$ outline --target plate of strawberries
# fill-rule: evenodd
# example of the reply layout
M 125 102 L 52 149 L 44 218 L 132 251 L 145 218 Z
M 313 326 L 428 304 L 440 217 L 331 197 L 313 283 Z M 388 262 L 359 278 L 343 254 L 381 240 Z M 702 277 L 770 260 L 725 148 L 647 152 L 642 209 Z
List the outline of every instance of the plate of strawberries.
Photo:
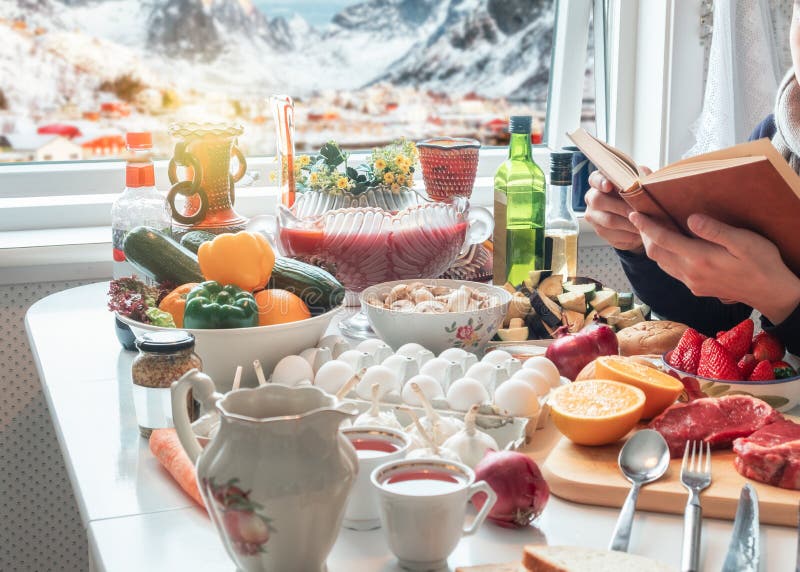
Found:
M 746 319 L 731 329 L 717 334 L 714 338 L 705 336 L 692 328 L 686 330 L 675 348 L 663 356 L 665 368 L 672 375 L 681 380 L 685 389 L 682 399 L 690 401 L 698 398 L 728 395 L 750 395 L 761 399 L 779 411 L 784 412 L 791 410 L 800 402 L 800 360 L 786 353 L 785 347 L 778 339 L 766 332 L 754 333 L 755 325 L 752 319 Z

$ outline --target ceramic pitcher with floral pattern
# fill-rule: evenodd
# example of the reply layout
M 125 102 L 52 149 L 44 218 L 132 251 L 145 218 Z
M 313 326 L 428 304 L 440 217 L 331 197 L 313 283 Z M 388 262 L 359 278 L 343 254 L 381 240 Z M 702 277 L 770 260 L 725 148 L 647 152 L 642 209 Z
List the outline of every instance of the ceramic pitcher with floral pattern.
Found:
M 349 440 L 339 432 L 340 422 L 355 415 L 355 409 L 316 387 L 289 387 L 273 384 L 230 392 L 224 396 L 216 392 L 211 377 L 193 369 L 172 385 L 172 408 L 177 433 L 190 458 L 196 462 L 198 484 L 210 515 L 230 556 L 241 571 L 294 571 L 325 572 L 326 559 L 338 535 L 348 494 L 358 469 L 357 455 Z M 219 411 L 220 428 L 203 450 L 192 431 L 185 405 L 189 390 L 209 410 Z

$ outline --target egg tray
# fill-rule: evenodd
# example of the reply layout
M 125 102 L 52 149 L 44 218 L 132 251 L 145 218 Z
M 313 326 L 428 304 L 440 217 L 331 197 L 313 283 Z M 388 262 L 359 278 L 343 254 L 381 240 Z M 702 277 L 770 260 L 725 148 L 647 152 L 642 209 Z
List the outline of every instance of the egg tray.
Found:
M 538 415 L 531 417 L 515 417 L 498 413 L 494 406 L 487 404 L 481 405 L 476 415 L 476 427 L 494 438 L 501 449 L 505 449 L 530 452 L 531 447 L 535 449 L 546 444 L 543 440 L 546 435 L 554 434 L 556 442 L 559 435 L 550 417 L 550 409 L 545 399 Z M 410 406 L 404 402 L 380 401 L 380 409 L 384 411 L 392 410 L 403 427 L 413 426 L 413 420 L 409 412 L 413 412 L 419 419 L 427 414 L 423 407 Z M 463 421 L 467 412 L 449 409 L 443 400 L 434 400 L 431 404 L 437 413 L 445 417 L 452 417 Z M 357 397 L 345 397 L 342 401 L 356 405 L 360 414 L 369 410 L 373 403 Z

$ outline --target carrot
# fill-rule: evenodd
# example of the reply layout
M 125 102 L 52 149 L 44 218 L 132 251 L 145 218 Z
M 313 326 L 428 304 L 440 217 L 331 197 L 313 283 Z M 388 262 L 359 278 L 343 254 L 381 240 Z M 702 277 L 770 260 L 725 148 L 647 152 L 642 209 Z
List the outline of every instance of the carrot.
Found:
M 175 429 L 154 429 L 149 440 L 150 449 L 153 454 L 187 494 L 201 506 L 205 506 L 197 484 L 195 468 L 182 446 Z

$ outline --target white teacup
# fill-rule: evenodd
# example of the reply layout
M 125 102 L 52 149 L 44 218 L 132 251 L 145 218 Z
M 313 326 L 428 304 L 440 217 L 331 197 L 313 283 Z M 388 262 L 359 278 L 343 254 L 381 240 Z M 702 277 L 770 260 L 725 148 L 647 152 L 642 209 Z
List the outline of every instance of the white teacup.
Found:
M 410 441 L 409 437 L 401 430 L 377 426 L 344 427 L 341 431 L 350 440 L 357 452 L 359 469 L 357 477 L 349 496 L 343 523 L 344 527 L 355 530 L 371 530 L 381 527 L 376 493 L 370 482 L 371 473 L 377 467 L 385 463 L 399 460 L 405 457 Z
M 377 489 L 381 520 L 389 546 L 403 568 L 416 571 L 438 570 L 446 567 L 448 558 L 462 537 L 476 532 L 496 502 L 496 494 L 485 481 L 475 482 L 474 472 L 464 464 L 437 459 L 412 459 L 385 463 L 374 470 L 371 476 L 372 485 Z M 480 492 L 485 493 L 488 498 L 470 526 L 464 527 L 467 505 L 472 496 Z

